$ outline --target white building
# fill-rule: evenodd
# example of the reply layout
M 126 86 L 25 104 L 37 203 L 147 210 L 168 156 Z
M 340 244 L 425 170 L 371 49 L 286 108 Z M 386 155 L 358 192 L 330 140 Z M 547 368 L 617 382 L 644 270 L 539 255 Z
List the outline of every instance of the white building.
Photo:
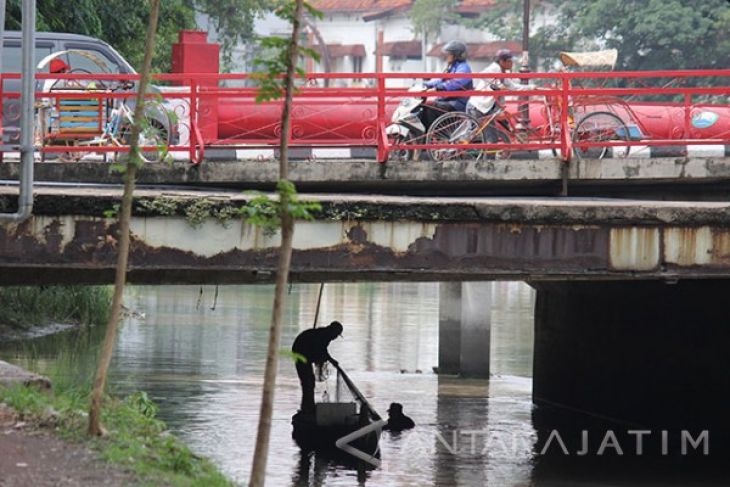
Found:
M 322 54 L 318 64 L 310 61 L 306 67 L 307 72 L 326 72 L 324 52 L 320 45 L 319 39 L 323 40 L 329 56 L 329 71 L 334 73 L 369 72 L 399 72 L 403 73 L 438 72 L 445 68 L 440 51 L 444 43 L 450 40 L 457 39 L 467 43 L 469 50 L 469 61 L 473 70 L 478 72 L 491 63 L 497 50 L 507 47 L 518 55 L 521 51 L 521 43 L 515 40 L 506 41 L 495 37 L 486 30 L 468 28 L 460 24 L 444 25 L 439 33 L 428 33 L 428 46 L 423 46 L 421 33 L 415 32 L 408 15 L 414 0 L 311 0 L 312 5 L 324 14 L 323 19 L 309 19 L 310 26 L 305 26 L 306 42 Z M 280 35 L 285 37 L 290 31 L 290 26 L 272 14 L 267 14 L 255 22 L 255 31 L 258 36 Z M 495 0 L 463 0 L 456 10 L 459 15 L 466 17 L 476 17 L 489 8 L 493 7 Z M 252 49 L 241 46 L 234 54 L 233 72 L 248 72 L 253 57 Z M 200 28 L 209 28 L 207 19 L 199 17 Z M 378 61 L 378 37 L 382 38 L 381 57 Z M 209 39 L 215 42 L 216 36 L 213 28 Z M 542 23 L 546 19 L 533 19 L 533 23 Z
M 428 45 L 423 46 L 421 32 L 415 32 L 408 15 L 414 0 L 315 0 L 311 3 L 324 14 L 324 18 L 315 23 L 330 52 L 332 72 L 375 72 L 379 70 L 377 49 L 379 36 L 382 35 L 382 72 L 438 72 L 443 70 L 444 66 L 440 52 L 443 43 L 453 39 L 461 40 L 469 45 L 469 59 L 474 70 L 480 70 L 491 62 L 497 50 L 504 47 L 519 50 L 520 46 L 517 42 L 500 42 L 483 29 L 469 29 L 462 25 L 445 25 L 439 33 L 428 33 Z M 494 0 L 463 0 L 456 12 L 464 17 L 475 17 L 494 4 Z M 323 61 L 314 68 L 318 71 L 324 71 Z

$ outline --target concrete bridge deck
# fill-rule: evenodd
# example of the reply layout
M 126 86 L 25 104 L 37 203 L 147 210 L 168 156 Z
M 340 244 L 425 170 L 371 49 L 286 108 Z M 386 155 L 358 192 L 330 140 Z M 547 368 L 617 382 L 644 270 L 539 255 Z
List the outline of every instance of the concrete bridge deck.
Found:
M 665 279 L 724 277 L 730 273 L 730 203 L 654 202 L 627 200 L 559 198 L 429 198 L 346 195 L 306 195 L 321 202 L 324 208 L 315 221 L 297 223 L 291 276 L 293 281 L 348 280 L 484 280 Z M 133 235 L 129 280 L 140 283 L 233 283 L 266 282 L 273 280 L 279 239 L 236 219 L 224 220 L 230 209 L 242 206 L 250 196 L 237 192 L 161 191 L 138 190 L 131 228 Z M 116 251 L 115 221 L 102 216 L 120 200 L 121 189 L 38 187 L 34 217 L 21 225 L 0 227 L 0 284 L 39 283 L 112 283 Z M 0 189 L 0 202 L 6 211 L 12 210 L 16 190 L 7 187 Z
M 328 192 L 376 192 L 406 193 L 503 195 L 507 194 L 550 195 L 558 194 L 562 186 L 563 164 L 558 158 L 528 160 L 514 159 L 496 161 L 392 162 L 382 165 L 372 160 L 358 159 L 318 159 L 291 161 L 291 177 L 301 190 Z M 652 158 L 646 157 L 611 158 L 570 162 L 567 175 L 571 196 L 602 196 L 665 199 L 669 196 L 677 198 L 677 190 L 692 198 L 701 199 L 712 193 L 712 199 L 725 199 L 730 181 L 730 153 L 709 157 L 683 156 Z M 269 189 L 274 187 L 278 173 L 278 160 L 229 160 L 205 161 L 199 167 L 183 161 L 172 164 L 148 164 L 139 171 L 139 183 L 173 185 L 188 184 Z M 35 164 L 35 179 L 41 181 L 100 183 L 120 183 L 119 175 L 109 173 L 109 165 L 98 162 L 82 162 L 70 164 L 47 162 Z M 16 162 L 0 163 L 0 180 L 17 179 L 20 165 Z M 703 185 L 702 191 L 697 190 L 697 184 Z

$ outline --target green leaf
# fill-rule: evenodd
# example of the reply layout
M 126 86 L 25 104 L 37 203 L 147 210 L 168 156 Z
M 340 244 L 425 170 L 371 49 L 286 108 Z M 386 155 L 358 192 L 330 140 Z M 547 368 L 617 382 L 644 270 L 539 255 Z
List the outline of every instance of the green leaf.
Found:
M 309 362 L 304 355 L 292 351 L 287 349 L 280 349 L 279 354 L 283 357 L 287 357 L 292 359 L 296 362 L 300 362 L 305 364 Z
M 127 168 L 126 164 L 118 163 L 113 163 L 109 166 L 110 170 L 109 168 L 111 174 L 125 174 L 127 170 Z
M 117 218 L 118 214 L 119 214 L 120 206 L 119 204 L 114 204 L 111 209 L 104 210 L 103 214 L 105 218 L 112 219 Z

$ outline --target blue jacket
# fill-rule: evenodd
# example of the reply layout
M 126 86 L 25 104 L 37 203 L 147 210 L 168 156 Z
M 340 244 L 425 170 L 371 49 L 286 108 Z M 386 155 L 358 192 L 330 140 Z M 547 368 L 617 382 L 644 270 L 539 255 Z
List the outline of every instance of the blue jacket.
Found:
M 445 79 L 431 80 L 424 85 L 428 88 L 434 88 L 438 91 L 466 91 L 473 90 L 473 82 L 471 78 L 452 78 L 450 79 Z M 437 100 L 439 101 L 446 102 L 453 106 L 456 111 L 465 111 L 469 97 L 444 97 Z M 471 67 L 466 60 L 456 61 L 449 66 L 446 73 L 472 73 Z

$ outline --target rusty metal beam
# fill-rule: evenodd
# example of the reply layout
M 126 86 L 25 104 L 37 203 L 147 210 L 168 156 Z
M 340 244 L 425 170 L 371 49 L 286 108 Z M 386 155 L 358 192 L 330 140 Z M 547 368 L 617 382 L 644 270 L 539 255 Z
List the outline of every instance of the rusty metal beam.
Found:
M 345 280 L 461 280 L 646 279 L 676 279 L 730 276 L 730 203 L 658 203 L 600 200 L 463 199 L 321 196 L 325 208 L 317 221 L 296 223 L 291 279 L 298 281 Z M 170 194 L 182 205 L 174 214 L 162 215 L 138 203 L 131 225 L 130 281 L 142 283 L 244 283 L 272 281 L 276 266 L 278 235 L 269 235 L 237 219 L 223 224 L 211 216 L 195 227 L 183 215 L 186 204 L 201 200 L 201 194 Z M 45 189 L 37 196 L 41 213 L 23 223 L 0 228 L 0 284 L 84 282 L 112 282 L 116 252 L 116 221 L 100 216 L 119 197 L 116 190 L 77 190 Z M 245 200 L 241 195 L 206 194 L 216 204 L 238 204 Z

